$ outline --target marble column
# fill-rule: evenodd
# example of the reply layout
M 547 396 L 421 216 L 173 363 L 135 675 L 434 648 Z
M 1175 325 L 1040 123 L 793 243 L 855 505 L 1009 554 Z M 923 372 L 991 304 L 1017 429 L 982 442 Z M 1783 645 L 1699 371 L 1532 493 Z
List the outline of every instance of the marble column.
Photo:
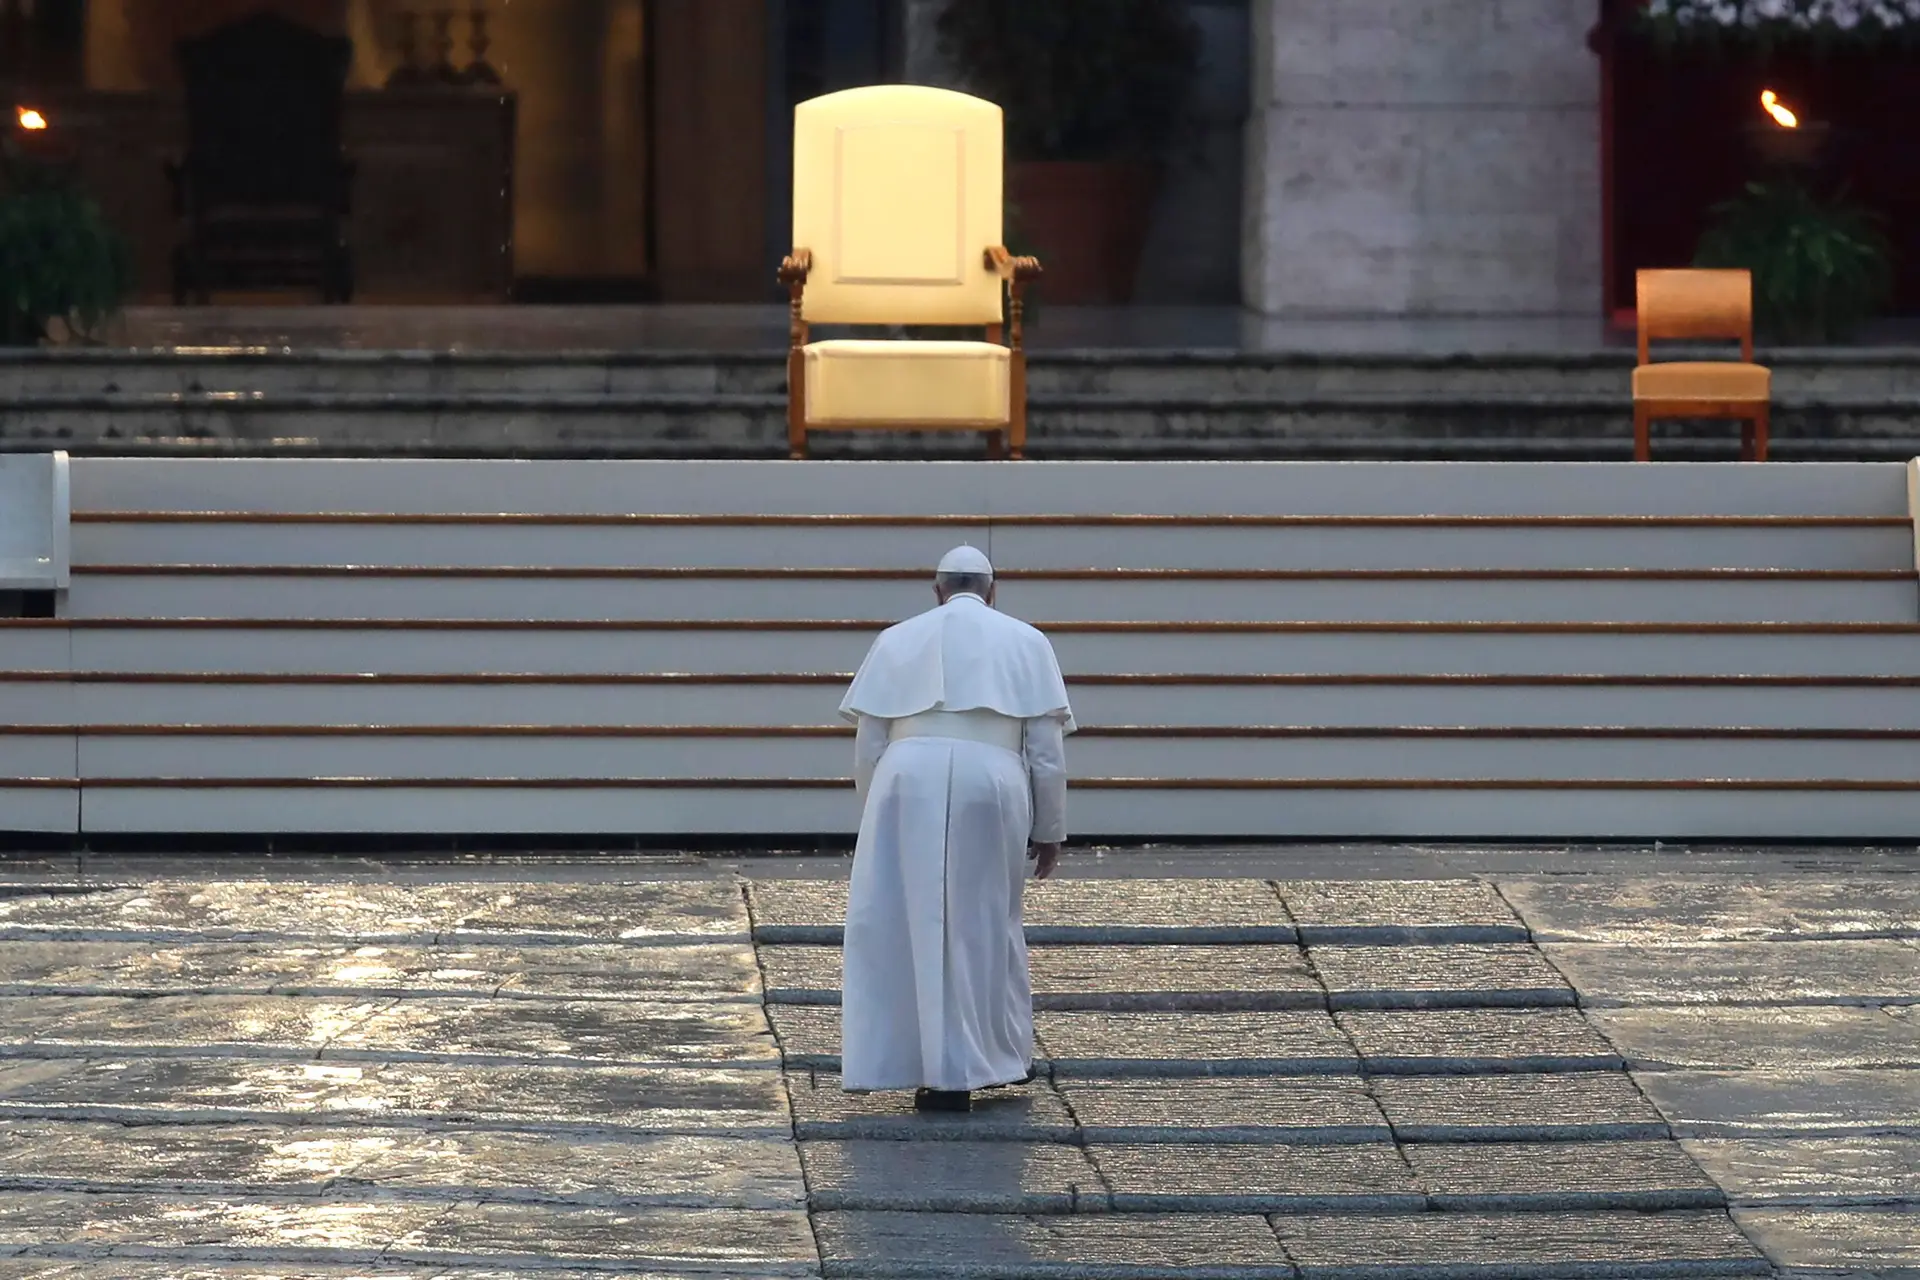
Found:
M 1582 0 L 1253 0 L 1254 60 L 1242 232 L 1243 302 L 1253 311 L 1282 316 L 1598 314 L 1601 308 L 1600 69 L 1586 42 L 1595 6 Z

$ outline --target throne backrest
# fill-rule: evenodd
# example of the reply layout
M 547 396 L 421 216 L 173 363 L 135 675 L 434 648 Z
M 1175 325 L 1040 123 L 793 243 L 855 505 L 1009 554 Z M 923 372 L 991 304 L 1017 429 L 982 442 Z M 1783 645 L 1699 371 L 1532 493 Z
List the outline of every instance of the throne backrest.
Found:
M 915 85 L 879 85 L 836 92 L 801 103 L 795 109 L 793 244 L 812 253 L 812 269 L 802 298 L 805 319 L 824 323 L 974 325 L 1002 320 L 1002 282 L 982 259 L 1002 239 L 1003 119 L 997 104 L 954 91 Z
M 268 12 L 258 12 L 180 45 L 176 51 L 184 84 L 189 132 L 187 164 L 204 197 L 263 201 L 329 199 L 338 180 L 345 85 L 352 59 L 352 41 L 320 33 Z

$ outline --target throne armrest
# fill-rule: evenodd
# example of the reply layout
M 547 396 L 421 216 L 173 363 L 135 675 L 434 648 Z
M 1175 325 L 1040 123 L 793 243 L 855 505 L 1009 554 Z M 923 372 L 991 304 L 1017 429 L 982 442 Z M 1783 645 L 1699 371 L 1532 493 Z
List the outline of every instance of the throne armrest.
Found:
M 1039 278 L 1044 272 L 1037 257 L 1012 255 L 1006 247 L 996 245 L 985 249 L 982 259 L 986 268 L 1015 285 L 1024 285 Z
M 803 287 L 807 281 L 812 263 L 810 250 L 803 248 L 795 248 L 792 253 L 784 258 L 777 273 L 777 282 L 790 288 Z

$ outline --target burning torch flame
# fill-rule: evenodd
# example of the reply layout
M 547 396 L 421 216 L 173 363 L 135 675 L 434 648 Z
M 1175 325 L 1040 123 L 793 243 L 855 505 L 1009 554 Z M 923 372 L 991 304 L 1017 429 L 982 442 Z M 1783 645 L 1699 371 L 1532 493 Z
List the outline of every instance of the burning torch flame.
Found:
M 24 131 L 41 131 L 49 128 L 47 119 L 39 110 L 23 106 L 17 108 L 17 124 Z
M 1797 128 L 1799 123 L 1796 114 L 1781 103 L 1773 90 L 1763 90 L 1760 100 L 1762 107 L 1780 127 L 1790 129 Z

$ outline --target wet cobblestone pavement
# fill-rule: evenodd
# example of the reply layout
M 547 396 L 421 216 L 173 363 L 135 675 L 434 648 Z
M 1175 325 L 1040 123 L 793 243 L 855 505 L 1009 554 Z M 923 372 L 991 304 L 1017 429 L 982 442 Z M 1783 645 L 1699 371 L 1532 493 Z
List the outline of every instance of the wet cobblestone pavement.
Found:
M 0 863 L 0 1280 L 569 1280 L 591 1276 L 824 1277 L 1525 1279 L 1751 1275 L 1920 1277 L 1920 879 L 1911 857 L 1833 857 L 1742 874 L 1725 859 L 1695 868 L 1612 857 L 1563 875 L 1521 862 L 1468 874 L 1316 875 L 1311 865 L 1195 858 L 1208 876 L 1175 877 L 1166 855 L 1074 860 L 1031 901 L 1042 1077 L 1030 1087 L 982 1095 L 973 1115 L 916 1116 L 904 1095 L 845 1096 L 837 1082 L 841 860 L 451 866 L 120 862 L 84 878 L 54 864 Z

